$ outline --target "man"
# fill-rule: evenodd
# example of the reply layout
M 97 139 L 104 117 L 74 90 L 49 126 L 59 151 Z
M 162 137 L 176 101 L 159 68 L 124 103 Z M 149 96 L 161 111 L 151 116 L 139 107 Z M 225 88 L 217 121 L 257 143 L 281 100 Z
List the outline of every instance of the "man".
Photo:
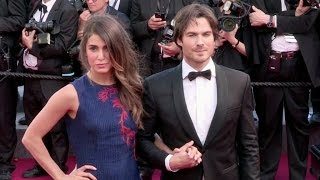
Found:
M 38 0 L 33 3 L 32 9 L 29 15 L 29 19 L 32 18 L 38 23 L 46 23 L 47 25 L 42 27 L 51 27 L 47 24 L 52 21 L 54 22 L 53 31 L 48 28 L 41 29 L 48 34 L 45 34 L 34 30 L 25 28 L 22 32 L 22 42 L 26 49 L 23 54 L 23 63 L 27 73 L 40 74 L 62 75 L 62 66 L 68 63 L 68 59 L 67 50 L 71 44 L 75 41 L 77 33 L 78 21 L 78 14 L 75 8 L 66 0 Z M 67 84 L 67 81 L 58 80 L 36 79 L 26 79 L 24 89 L 23 102 L 26 119 L 30 123 L 45 105 L 50 97 L 58 90 Z M 66 161 L 67 161 L 69 145 L 64 122 L 60 121 L 44 138 L 44 142 L 51 156 L 63 171 L 67 171 Z M 31 169 L 26 171 L 23 175 L 24 178 L 31 178 L 45 175 L 47 173 L 37 164 Z M 48 38 L 51 42 L 45 42 Z
M 98 15 L 109 14 L 115 17 L 123 25 L 127 32 L 131 34 L 132 33 L 131 24 L 131 23 L 128 17 L 123 13 L 113 8 L 115 7 L 109 6 L 109 0 L 86 0 L 87 6 L 88 4 L 88 9 L 84 11 L 80 14 L 79 22 L 78 37 L 79 38 L 81 39 L 83 33 L 83 29 L 85 24 L 92 15 Z
M 254 0 L 253 12 L 250 15 L 250 19 L 251 25 L 257 27 L 259 47 L 259 55 L 261 62 L 261 66 L 257 67 L 254 77 L 256 81 L 293 82 L 309 82 L 310 80 L 315 87 L 320 85 L 319 72 L 320 55 L 319 51 L 320 47 L 319 37 L 313 25 L 318 15 L 318 11 L 303 6 L 303 0 L 300 1 L 296 11 L 287 9 L 285 0 Z M 298 180 L 305 179 L 307 168 L 307 164 L 309 137 L 309 125 L 308 118 L 309 109 L 308 104 L 310 87 L 256 87 L 254 89 L 256 104 L 256 110 L 259 120 L 259 143 L 261 163 L 261 179 L 266 180 L 271 180 L 275 178 L 282 150 L 282 127 L 283 107 L 285 110 L 289 174 L 291 180 Z
M 191 180 L 208 180 L 217 179 L 230 180 L 241 179 L 246 180 L 259 179 L 259 157 L 257 137 L 252 114 L 253 110 L 253 102 L 249 76 L 244 73 L 215 64 L 211 58 L 214 51 L 214 36 L 217 30 L 217 22 L 210 8 L 199 4 L 192 4 L 181 9 L 175 17 L 175 31 L 174 40 L 181 48 L 183 55 L 182 63 L 176 67 L 148 77 L 145 81 L 145 90 L 143 98 L 144 107 L 146 114 L 143 120 L 144 128 L 138 131 L 137 138 L 137 146 L 139 154 L 158 168 L 162 169 L 162 176 L 164 180 L 176 179 Z M 164 143 L 171 149 L 176 149 L 174 154 L 170 154 L 157 148 L 154 144 L 154 133 L 159 133 Z
M 0 130 L 1 134 L 0 139 L 0 180 L 11 180 L 11 173 L 15 168 L 11 161 L 14 154 L 17 141 L 16 127 L 15 123 L 16 117 L 17 93 L 17 87 L 14 79 L 10 77 L 6 77 L 0 76 L 0 100 L 1 98 L 0 107 Z M 17 44 L 17 41 L 23 26 L 26 21 L 26 10 L 27 5 L 25 0 L 2 0 L 0 8 L 0 71 L 13 71 L 16 67 L 16 62 L 14 48 Z
M 131 13 L 130 17 L 132 25 L 133 31 L 133 36 L 140 50 L 145 57 L 142 64 L 142 75 L 146 77 L 150 75 L 172 67 L 174 67 L 180 63 L 180 61 L 177 57 L 180 52 L 180 50 L 177 45 L 173 42 L 169 42 L 164 44 L 159 44 L 161 40 L 164 29 L 167 25 L 170 25 L 175 15 L 181 8 L 194 2 L 204 2 L 201 0 L 158 0 L 154 1 L 146 0 L 133 0 L 132 3 Z M 155 16 L 156 12 L 158 12 L 159 16 Z
M 131 10 L 132 0 L 110 0 L 109 5 L 113 7 L 115 9 L 125 14 L 129 17 L 130 15 Z

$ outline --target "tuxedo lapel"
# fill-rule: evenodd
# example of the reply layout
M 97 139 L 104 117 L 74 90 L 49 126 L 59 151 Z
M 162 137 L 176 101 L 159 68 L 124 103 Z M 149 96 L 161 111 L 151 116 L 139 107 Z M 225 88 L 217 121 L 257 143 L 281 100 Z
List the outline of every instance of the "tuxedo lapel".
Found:
M 60 0 L 56 0 L 56 1 L 53 6 L 49 13 L 47 18 L 46 21 L 56 20 L 55 19 L 55 17 L 57 17 L 56 15 L 59 10 L 59 8 L 62 8 L 60 4 L 61 4 L 62 1 Z
M 36 1 L 34 2 L 36 3 L 34 3 L 30 13 L 29 14 L 28 20 L 29 18 L 30 20 L 39 8 L 39 4 L 40 4 L 43 2 L 40 0 Z
M 215 64 L 216 75 L 217 93 L 217 105 L 208 133 L 205 141 L 204 148 L 206 147 L 217 134 L 217 133 L 221 128 L 221 127 L 224 122 L 225 116 L 226 110 L 225 112 L 226 103 L 226 99 L 228 99 L 228 94 L 229 90 L 228 83 L 226 78 L 225 73 L 220 67 L 220 66 Z
M 183 85 L 182 72 L 182 68 L 181 63 L 180 65 L 176 67 L 174 72 L 175 72 L 173 76 L 172 85 L 173 96 L 174 104 L 178 117 L 182 127 L 186 133 L 190 136 L 190 138 L 194 140 L 195 144 L 196 144 L 200 147 L 202 147 L 201 141 L 200 140 L 197 134 L 187 108 L 186 103 L 184 96 Z

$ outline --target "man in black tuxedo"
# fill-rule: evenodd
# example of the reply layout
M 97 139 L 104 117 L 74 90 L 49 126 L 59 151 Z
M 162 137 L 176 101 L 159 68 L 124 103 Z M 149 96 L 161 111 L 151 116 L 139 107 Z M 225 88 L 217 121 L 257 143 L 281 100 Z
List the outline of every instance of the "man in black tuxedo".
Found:
M 218 65 L 213 62 L 211 57 L 214 52 L 214 41 L 217 28 L 217 21 L 209 7 L 197 4 L 192 4 L 181 9 L 175 17 L 176 22 L 174 40 L 181 48 L 183 55 L 182 63 L 176 67 L 159 73 L 146 78 L 144 86 L 145 90 L 143 97 L 144 109 L 146 113 L 143 119 L 144 129 L 139 130 L 137 136 L 137 153 L 142 156 L 156 167 L 163 170 L 162 179 L 167 180 L 175 180 L 179 179 L 188 180 L 208 180 L 217 179 L 230 180 L 241 179 L 246 180 L 259 179 L 259 160 L 258 141 L 253 119 L 253 99 L 250 83 L 250 79 L 247 74 Z M 171 149 L 175 149 L 174 153 L 170 154 L 157 148 L 154 144 L 154 133 L 159 133 L 164 143 Z
M 32 9 L 29 15 L 29 19 L 34 17 L 35 21 L 44 23 L 45 22 L 54 21 L 54 30 L 48 30 L 50 37 L 50 43 L 41 43 L 35 39 L 35 37 L 39 38 L 42 34 L 34 30 L 25 28 L 22 32 L 22 42 L 26 48 L 23 54 L 23 64 L 27 73 L 41 74 L 60 75 L 62 74 L 62 66 L 69 63 L 69 57 L 67 53 L 67 49 L 76 39 L 78 23 L 78 14 L 75 8 L 66 0 L 38 0 L 33 3 Z M 44 106 L 53 94 L 68 83 L 68 81 L 41 79 L 26 79 L 25 82 L 23 102 L 26 119 L 27 121 L 31 122 Z M 69 146 L 64 121 L 58 124 L 44 137 L 44 142 L 51 156 L 63 171 L 67 171 L 66 161 L 67 161 Z M 31 169 L 26 171 L 22 176 L 26 178 L 30 178 L 44 175 L 47 173 L 37 164 Z
M 11 173 L 15 168 L 11 161 L 14 154 L 17 142 L 16 126 L 15 122 L 16 118 L 17 93 L 17 86 L 14 78 L 10 77 L 0 77 L 0 130 L 1 134 L 0 139 L 0 180 L 11 180 Z M 19 45 L 15 42 L 17 42 L 24 24 L 25 24 L 27 15 L 26 8 L 27 10 L 26 0 L 0 0 L 0 70 L 1 72 L 8 71 L 14 71 L 16 67 L 17 62 L 16 58 L 17 52 L 14 52 L 15 46 Z
M 294 82 L 309 82 L 310 80 L 315 87 L 320 85 L 319 71 L 320 59 L 320 44 L 319 37 L 314 26 L 314 22 L 318 15 L 318 11 L 303 6 L 303 0 L 300 1 L 296 10 L 291 10 L 287 9 L 286 2 L 278 0 L 255 0 L 253 10 L 254 12 L 250 14 L 250 19 L 251 25 L 257 27 L 259 47 L 259 54 L 261 62 L 261 66 L 257 67 L 254 77 L 255 81 Z M 259 141 L 261 164 L 261 179 L 266 180 L 271 180 L 275 178 L 282 150 L 282 126 L 283 106 L 285 110 L 289 172 L 290 179 L 295 180 L 300 180 L 305 178 L 307 168 L 307 164 L 309 136 L 309 123 L 307 118 L 309 111 L 308 103 L 309 95 L 309 88 L 305 87 L 255 87 L 254 89 L 256 104 L 256 109 L 259 120 Z
M 173 42 L 168 43 L 160 47 L 159 43 L 162 38 L 162 34 L 165 27 L 170 24 L 175 15 L 181 8 L 194 2 L 198 2 L 203 3 L 203 0 L 157 0 L 153 1 L 147 0 L 132 0 L 132 5 L 130 18 L 131 20 L 133 31 L 133 35 L 134 39 L 138 46 L 140 50 L 145 57 L 142 64 L 142 75 L 147 76 L 178 65 L 181 61 L 177 57 L 180 51 L 177 45 Z M 163 13 L 163 18 L 155 17 L 156 12 Z

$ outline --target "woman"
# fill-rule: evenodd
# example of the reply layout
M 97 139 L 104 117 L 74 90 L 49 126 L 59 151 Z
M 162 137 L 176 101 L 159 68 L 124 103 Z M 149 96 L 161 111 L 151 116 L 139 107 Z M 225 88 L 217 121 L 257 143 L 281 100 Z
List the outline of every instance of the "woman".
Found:
M 80 58 L 83 64 L 88 70 L 86 74 L 63 88 L 53 95 L 47 104 L 33 121 L 27 130 L 22 140 L 23 143 L 34 157 L 53 179 L 80 179 L 84 178 L 105 180 L 121 179 L 139 180 L 139 175 L 134 152 L 136 130 L 142 126 L 140 120 L 143 109 L 141 101 L 142 89 L 142 85 L 137 66 L 138 56 L 128 35 L 119 23 L 110 16 L 94 16 L 85 24 L 83 38 L 80 46 Z M 66 116 L 66 121 L 70 143 L 77 159 L 77 168 L 68 175 L 63 173 L 50 157 L 49 153 L 43 144 L 42 138 L 59 120 L 62 116 Z

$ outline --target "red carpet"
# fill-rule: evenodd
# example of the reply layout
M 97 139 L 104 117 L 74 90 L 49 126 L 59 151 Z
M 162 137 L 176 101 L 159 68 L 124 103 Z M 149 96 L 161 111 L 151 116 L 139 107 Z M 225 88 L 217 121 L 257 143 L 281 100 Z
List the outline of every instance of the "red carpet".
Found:
M 21 176 L 24 171 L 33 167 L 34 163 L 35 162 L 31 159 L 17 159 L 16 162 L 16 170 L 12 173 L 13 179 L 11 180 L 27 180 L 21 177 Z M 276 180 L 289 180 L 288 175 L 287 158 L 286 154 L 283 154 L 281 158 L 280 164 L 276 178 Z M 71 171 L 74 167 L 75 162 L 75 158 L 74 157 L 70 157 L 68 161 L 69 171 Z M 308 168 L 308 170 L 306 178 L 306 180 L 316 180 L 316 178 L 311 175 Z M 31 179 L 27 179 L 30 180 L 50 180 L 52 179 L 48 176 L 44 177 L 42 177 Z M 160 172 L 158 171 L 156 171 L 153 177 L 153 180 L 160 180 Z M 309 168 L 310 166 L 310 156 L 309 158 Z

